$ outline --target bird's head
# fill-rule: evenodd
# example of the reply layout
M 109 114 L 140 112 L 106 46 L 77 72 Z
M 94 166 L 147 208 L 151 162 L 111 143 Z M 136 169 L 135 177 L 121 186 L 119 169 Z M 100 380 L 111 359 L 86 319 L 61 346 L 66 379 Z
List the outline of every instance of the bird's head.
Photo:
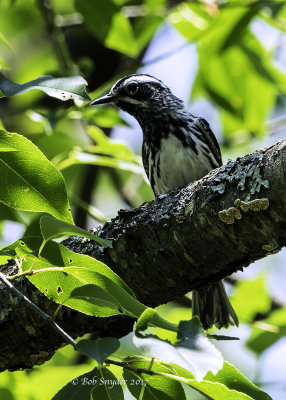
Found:
M 139 120 L 142 114 L 152 114 L 154 115 L 158 113 L 175 111 L 183 108 L 183 102 L 172 94 L 171 90 L 161 81 L 158 79 L 149 75 L 143 74 L 131 74 L 119 80 L 115 83 L 107 94 L 93 101 L 90 105 L 106 104 L 110 104 L 129 113 Z

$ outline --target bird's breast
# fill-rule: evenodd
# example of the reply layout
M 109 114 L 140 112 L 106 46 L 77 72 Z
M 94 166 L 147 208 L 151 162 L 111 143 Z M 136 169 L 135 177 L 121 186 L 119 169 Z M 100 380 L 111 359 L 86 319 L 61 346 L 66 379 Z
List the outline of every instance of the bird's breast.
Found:
M 209 172 L 212 168 L 210 165 L 208 160 L 200 150 L 199 143 L 193 142 L 192 145 L 188 145 L 174 134 L 170 133 L 167 137 L 161 139 L 159 149 L 150 148 L 145 142 L 143 145 L 143 158 L 145 170 L 153 190 L 156 195 L 168 192 L 171 189 L 185 185 L 201 178 Z

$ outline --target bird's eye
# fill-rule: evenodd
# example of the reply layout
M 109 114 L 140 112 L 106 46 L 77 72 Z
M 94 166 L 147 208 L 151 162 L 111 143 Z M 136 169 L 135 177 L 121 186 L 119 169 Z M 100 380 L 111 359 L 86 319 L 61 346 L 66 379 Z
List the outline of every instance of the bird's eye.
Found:
M 126 90 L 129 95 L 133 95 L 136 94 L 136 93 L 138 89 L 138 84 L 135 82 L 131 82 L 127 84 L 126 89 Z

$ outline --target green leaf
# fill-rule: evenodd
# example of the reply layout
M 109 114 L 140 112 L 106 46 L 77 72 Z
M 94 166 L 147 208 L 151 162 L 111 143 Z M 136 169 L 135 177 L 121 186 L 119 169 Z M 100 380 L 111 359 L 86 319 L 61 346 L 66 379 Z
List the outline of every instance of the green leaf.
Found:
M 9 254 L 14 255 L 12 256 L 16 255 L 16 249 L 21 248 L 23 252 L 28 253 L 32 253 L 37 250 L 40 246 L 42 242 L 42 237 L 38 236 L 31 236 L 29 237 L 25 237 L 21 238 L 9 245 L 4 247 L 1 251 L 6 252 Z
M 286 335 L 286 307 L 273 311 L 269 317 L 263 320 L 259 321 L 253 326 L 251 335 L 247 342 L 247 346 L 256 353 L 260 354 L 280 339 Z
M 88 340 L 84 339 L 79 341 L 76 346 L 76 349 L 82 353 L 94 359 L 101 365 L 103 364 L 108 357 L 118 350 L 120 346 L 120 342 L 118 339 L 111 337 L 107 337 L 103 338 L 99 338 L 96 340 Z
M 178 352 L 183 356 L 187 356 L 192 359 L 192 363 L 195 365 L 195 369 L 192 371 L 197 380 L 202 379 L 206 372 L 207 369 L 215 373 L 223 366 L 223 359 L 220 352 L 215 347 L 208 339 L 203 330 L 198 318 L 194 317 L 191 321 L 181 321 L 179 324 L 177 337 L 180 341 L 176 344 L 176 348 L 178 348 Z
M 138 319 L 138 320 L 135 327 L 135 332 L 143 331 L 147 329 L 149 324 L 154 316 L 154 314 L 157 312 L 152 308 L 146 308 L 143 312 Z
M 15 221 L 23 224 L 25 222 L 21 214 L 22 213 L 13 208 L 7 206 L 3 203 L 0 203 L 0 220 L 6 220 Z
M 97 370 L 98 382 L 93 389 L 91 395 L 91 400 L 124 400 L 124 396 L 123 391 L 121 385 L 118 380 L 109 369 L 105 368 L 101 368 Z
M 264 123 L 269 111 L 274 104 L 277 91 L 273 82 L 258 73 L 252 62 L 250 62 L 249 57 L 240 47 L 232 46 L 226 52 L 215 54 L 209 54 L 209 48 L 200 47 L 199 52 L 199 72 L 194 86 L 192 96 L 199 96 L 206 95 L 220 107 L 221 116 L 224 126 L 225 135 L 231 137 L 237 131 L 242 130 L 262 135 L 265 130 Z M 254 100 L 253 93 L 257 93 Z
M 86 285 L 86 281 L 81 278 L 77 278 L 67 269 L 70 267 L 58 267 L 54 265 L 35 258 L 35 257 L 28 255 L 23 263 L 23 270 L 26 271 L 33 263 L 35 271 L 33 275 L 28 277 L 31 282 L 43 293 L 48 297 L 55 302 L 69 307 L 85 314 L 100 317 L 106 317 L 121 314 L 118 310 L 108 307 L 104 303 L 104 306 L 100 306 L 89 301 L 85 301 L 84 297 L 73 298 L 71 294 L 75 288 Z M 98 285 L 100 285 L 99 278 L 100 274 L 98 274 L 92 281 Z M 85 268 L 74 267 L 81 272 Z M 86 269 L 87 273 L 90 270 Z
M 106 316 L 120 314 L 120 311 L 104 306 L 98 306 L 95 302 L 89 301 L 85 301 L 83 297 L 73 298 L 72 294 L 75 289 L 87 285 L 96 285 L 109 295 L 113 296 L 119 304 L 119 308 L 129 315 L 134 316 L 138 316 L 144 311 L 145 306 L 138 301 L 134 296 L 130 288 L 108 267 L 102 263 L 88 256 L 74 253 L 66 249 L 65 247 L 53 242 L 48 242 L 41 254 L 41 259 L 36 260 L 34 256 L 28 255 L 23 263 L 23 271 L 27 270 L 34 262 L 34 274 L 29 278 L 34 285 L 46 295 L 54 301 L 61 304 L 63 303 L 68 306 L 79 311 L 90 315 L 101 316 Z M 70 265 L 66 267 L 62 267 L 62 265 Z
M 200 43 L 200 47 L 206 51 L 211 59 L 214 54 L 218 54 L 223 52 L 223 45 L 227 50 L 228 45 L 231 45 L 233 38 L 232 34 L 234 27 L 238 27 L 235 29 L 240 32 L 239 40 L 247 30 L 252 17 L 251 10 L 255 10 L 254 16 L 256 12 L 256 7 L 246 7 L 239 3 L 236 7 L 225 7 L 221 9 L 216 18 L 212 18 L 209 25 L 208 29 L 204 33 L 201 38 Z
M 105 276 L 98 273 L 82 267 L 65 267 L 63 271 L 66 274 L 71 275 L 74 279 L 78 280 L 78 284 L 93 284 L 98 286 L 104 290 L 108 293 L 112 293 L 112 296 L 116 298 L 119 303 L 119 307 L 124 313 L 133 317 L 137 317 L 145 310 L 145 306 L 141 303 L 134 297 L 127 293 L 122 287 Z
M 75 0 L 75 6 L 76 10 L 82 14 L 85 22 L 89 30 L 103 43 L 109 31 L 111 24 L 113 15 L 118 12 L 120 8 L 114 4 L 113 0 L 107 0 L 94 2 L 90 2 L 90 0 Z
M 138 399 L 143 385 L 145 388 L 144 395 L 142 400 L 153 400 L 157 399 L 164 400 L 182 400 L 186 399 L 184 391 L 181 383 L 168 377 L 153 375 L 149 375 L 145 373 L 139 375 L 130 370 L 123 368 L 123 377 L 131 394 L 137 399 Z M 145 361 L 138 359 L 136 362 L 136 357 L 129 358 L 125 359 L 126 362 L 133 361 L 129 364 L 134 368 L 145 369 L 149 370 L 150 365 L 150 361 Z M 169 368 L 162 365 L 158 362 L 154 361 L 151 370 L 157 372 L 169 374 L 174 372 Z
M 104 128 L 111 128 L 115 126 L 128 126 L 128 124 L 122 119 L 117 110 L 113 108 L 109 107 L 90 107 L 82 110 L 82 115 L 86 121 L 90 121 Z M 92 125 L 88 128 L 97 128 L 96 126 Z M 73 114 L 71 112 L 71 117 Z
M 240 321 L 249 322 L 253 320 L 254 316 L 258 313 L 266 313 L 270 308 L 271 304 L 271 300 L 266 288 L 264 276 L 260 276 L 254 280 L 247 280 L 239 282 L 235 286 L 233 294 L 232 303 L 233 307 L 237 310 L 237 314 Z
M 95 285 L 89 284 L 90 285 L 85 285 L 75 289 L 71 292 L 70 299 L 80 299 L 92 304 L 96 305 L 100 307 L 106 307 L 118 311 L 120 307 L 120 303 L 109 293 L 108 293 L 99 287 Z
M 110 0 L 106 0 L 103 2 L 91 2 L 88 0 L 76 0 L 75 5 L 76 9 L 83 15 L 86 24 L 88 28 L 92 33 L 97 38 L 108 47 L 121 52 L 130 56 L 136 56 L 139 50 L 133 32 L 131 25 L 127 17 L 123 14 L 118 6 L 114 4 L 114 2 Z
M 192 319 L 194 320 L 188 322 L 184 321 L 180 323 L 179 328 L 178 337 L 182 340 L 174 345 L 166 341 L 160 339 L 156 336 L 152 335 L 134 335 L 133 341 L 136 347 L 137 347 L 146 355 L 157 358 L 167 362 L 172 362 L 190 371 L 195 376 L 197 380 L 202 380 L 208 371 L 216 372 L 223 366 L 223 359 L 220 353 L 210 342 L 205 335 L 201 326 L 197 318 Z
M 87 238 L 91 240 L 96 241 L 105 247 L 112 247 L 111 241 L 101 238 L 96 235 L 92 234 L 84 229 L 75 226 L 65 222 L 61 221 L 49 216 L 44 215 L 40 219 L 40 227 L 43 237 L 46 242 L 52 239 L 59 238 L 65 236 L 78 236 Z
M 16 95 L 23 94 L 31 90 L 35 89 L 39 89 L 43 91 L 50 96 L 57 98 L 64 101 L 71 99 L 79 100 L 84 101 L 91 101 L 85 90 L 85 87 L 87 83 L 82 77 L 78 76 L 71 77 L 55 78 L 49 75 L 36 78 L 36 79 L 23 84 L 18 84 L 8 79 L 0 72 L 0 90 L 6 97 L 10 97 Z
M 132 296 L 134 296 L 134 293 L 116 273 L 111 270 L 108 266 L 94 258 L 83 254 L 76 253 L 68 249 L 64 246 L 59 243 L 52 242 L 48 242 L 41 254 L 41 259 L 50 263 L 57 266 L 73 266 L 84 267 L 104 275 L 120 286 L 128 293 Z
M 95 126 L 87 126 L 87 133 L 92 137 L 96 144 L 96 145 L 88 147 L 89 152 L 94 153 L 98 153 L 98 154 L 111 156 L 118 160 L 126 162 L 132 162 L 138 166 L 142 167 L 141 158 L 132 152 L 126 145 L 115 140 L 107 137 L 101 129 Z
M 145 16 L 143 16 L 138 20 L 137 20 L 135 25 L 134 26 L 134 31 L 137 42 L 137 46 L 138 46 L 140 50 L 147 46 L 154 36 L 156 32 L 159 27 L 164 21 L 163 13 L 160 12 L 156 14 L 149 14 Z M 150 5 L 154 4 L 153 0 Z M 149 4 L 148 7 L 150 7 Z
M 240 43 L 242 37 L 248 27 L 248 26 L 252 20 L 260 10 L 260 9 L 266 5 L 257 3 L 255 4 L 254 4 L 250 7 L 246 7 L 240 19 L 237 20 L 232 26 L 232 30 L 222 43 L 220 45 L 220 51 L 224 51 L 230 46 Z
M 10 400 L 15 400 L 15 398 L 13 394 L 13 389 L 10 390 L 10 389 L 3 387 L 1 387 L 0 390 L 0 397 L 1 399 Z
M 201 382 L 192 381 L 190 380 L 188 384 L 192 387 L 197 390 L 204 395 L 209 399 L 216 400 L 220 400 L 224 399 L 231 400 L 257 400 L 242 393 L 232 390 L 228 389 L 226 386 L 219 383 L 211 382 L 204 380 Z
M 254 384 L 250 381 L 239 371 L 235 367 L 225 361 L 223 367 L 216 375 L 210 372 L 206 375 L 205 380 L 207 381 L 211 381 L 216 383 L 220 383 L 226 386 L 230 389 L 246 395 L 253 399 L 258 400 L 271 400 L 271 397 L 260 389 Z
M 126 171 L 130 171 L 140 175 L 145 176 L 143 167 L 140 165 L 133 162 L 123 161 L 121 159 L 113 158 L 107 156 L 91 154 L 91 153 L 76 151 L 71 152 L 69 157 L 58 164 L 58 168 L 61 170 L 77 164 L 96 165 L 114 168 Z
M 174 8 L 172 10 L 168 17 L 168 21 L 189 41 L 196 39 L 198 35 L 205 31 L 209 26 L 211 19 L 209 15 L 200 4 L 196 4 L 183 2 Z
M 95 385 L 97 385 L 98 379 L 98 369 L 96 368 L 91 371 L 74 378 L 57 393 L 52 399 L 53 400 L 90 400 L 90 393 Z
M 195 389 L 208 398 L 214 400 L 220 400 L 224 399 L 231 400 L 272 400 L 269 396 L 245 378 L 242 374 L 229 364 L 225 363 L 223 369 L 221 369 L 217 375 L 213 375 L 210 371 L 205 377 L 205 379 L 199 382 L 195 380 L 193 374 L 181 367 L 173 363 L 165 364 L 163 365 L 168 369 L 163 372 L 165 381 L 172 380 L 184 383 Z M 148 369 L 148 365 L 150 365 L 150 361 L 140 360 L 134 362 L 135 357 L 125 359 L 133 367 Z M 152 382 L 153 377 L 151 377 L 147 373 L 143 373 L 142 376 L 148 383 Z M 157 362 L 155 361 L 152 370 L 156 371 Z M 157 396 L 159 398 L 159 392 L 156 392 Z M 158 365 L 162 366 L 162 362 Z M 150 400 L 154 398 L 151 397 Z
M 46 212 L 61 220 L 72 223 L 73 221 L 70 211 L 64 179 L 58 170 L 43 154 L 34 144 L 24 137 L 20 135 L 0 130 L 0 175 L 3 177 L 0 195 L 0 201 L 9 206 L 21 210 L 39 212 Z
M 132 27 L 128 19 L 122 12 L 117 12 L 119 13 L 114 14 L 112 18 L 110 29 L 107 36 L 105 40 L 105 45 L 110 48 L 118 51 L 129 56 L 133 57 L 137 56 L 139 51 L 132 29 Z

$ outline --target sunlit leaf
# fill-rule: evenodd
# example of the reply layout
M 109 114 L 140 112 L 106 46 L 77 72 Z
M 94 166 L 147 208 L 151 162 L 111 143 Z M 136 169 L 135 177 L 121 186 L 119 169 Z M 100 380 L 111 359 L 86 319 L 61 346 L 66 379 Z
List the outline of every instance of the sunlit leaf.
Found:
M 202 36 L 200 42 L 200 47 L 209 54 L 210 60 L 213 55 L 223 52 L 224 48 L 224 43 L 226 43 L 225 48 L 228 48 L 227 43 L 229 39 L 231 44 L 233 28 L 237 25 L 237 30 L 239 30 L 240 34 L 239 38 L 241 38 L 245 32 L 247 32 L 249 24 L 257 11 L 256 12 L 256 8 L 245 6 L 241 3 L 234 7 L 223 7 L 220 11 L 212 21 L 212 22 Z M 254 14 L 249 10 L 255 9 Z
M 119 12 L 114 14 L 112 18 L 110 29 L 106 38 L 105 43 L 107 47 L 114 49 L 130 56 L 135 57 L 138 53 L 138 48 L 132 29 L 131 25 L 129 21 L 123 13 Z
M 71 270 L 67 267 L 58 267 L 45 261 L 36 259 L 32 256 L 27 255 L 23 264 L 23 270 L 27 270 L 33 263 L 35 270 L 41 270 L 41 272 L 35 272 L 33 276 L 29 276 L 29 280 L 48 297 L 57 303 L 62 304 L 88 315 L 100 317 L 105 317 L 120 314 L 120 311 L 106 306 L 99 306 L 80 297 L 76 298 L 71 297 L 72 290 L 84 285 L 88 282 L 92 282 L 97 285 L 100 285 L 100 274 L 91 274 L 89 269 L 85 269 L 86 274 L 90 277 L 85 279 L 73 275 L 73 273 L 81 275 L 83 273 L 84 267 L 75 267 Z M 95 275 L 92 280 L 91 275 Z
M 207 381 L 211 381 L 216 383 L 220 383 L 226 386 L 230 389 L 245 394 L 251 398 L 257 400 L 271 400 L 271 397 L 246 378 L 243 374 L 230 364 L 225 361 L 223 367 L 216 375 L 210 372 L 203 378 Z
M 183 379 L 189 379 L 188 384 L 203 394 L 211 397 L 211 399 L 218 400 L 224 399 L 237 400 L 271 400 L 271 397 L 251 382 L 239 371 L 235 367 L 225 361 L 222 367 L 215 376 L 212 372 L 208 372 L 204 378 L 204 380 L 200 382 L 194 380 L 191 373 L 172 363 L 167 366 L 172 367 L 175 373 L 174 380 L 177 376 Z
M 265 277 L 259 277 L 254 280 L 247 280 L 240 282 L 235 286 L 232 300 L 232 304 L 236 311 L 239 319 L 242 323 L 242 321 L 250 322 L 257 313 L 264 313 L 268 311 L 271 305 L 271 300 L 266 288 L 265 281 Z
M 101 129 L 95 126 L 87 126 L 87 132 L 94 140 L 96 144 L 88 147 L 88 152 L 96 154 L 102 154 L 114 157 L 119 161 L 120 160 L 126 162 L 131 162 L 141 167 L 142 165 L 141 158 L 135 154 L 124 144 L 114 139 L 109 138 L 105 135 Z
M 220 113 L 224 127 L 224 132 L 226 136 L 232 136 L 236 130 L 244 130 L 261 135 L 265 132 L 264 124 L 265 120 L 270 110 L 274 103 L 277 90 L 273 82 L 258 74 L 249 58 L 242 49 L 236 46 L 231 48 L 226 52 L 215 54 L 210 57 L 208 53 L 208 48 L 201 47 L 199 51 L 199 57 L 200 69 L 193 90 L 192 96 L 195 97 L 204 95 L 219 106 Z M 257 96 L 252 96 L 254 92 Z
M 135 328 L 135 332 L 143 331 L 147 329 L 148 327 L 148 326 L 152 320 L 153 317 L 156 312 L 153 308 L 146 308 L 142 314 L 140 316 L 137 321 Z
M 39 89 L 43 91 L 50 96 L 57 98 L 64 101 L 67 100 L 72 99 L 84 101 L 91 101 L 85 90 L 85 87 L 87 83 L 82 77 L 78 76 L 71 77 L 55 78 L 51 76 L 43 76 L 39 77 L 34 80 L 23 84 L 18 84 L 8 79 L 0 72 L 0 93 L 4 94 L 7 97 L 23 94 L 31 90 L 35 89 Z
M 171 379 L 167 377 L 155 375 L 149 375 L 145 373 L 139 375 L 125 368 L 123 371 L 123 377 L 127 384 L 128 389 L 137 400 L 143 385 L 145 386 L 144 396 L 143 399 L 148 400 L 160 399 L 165 400 L 182 400 L 186 399 L 183 388 L 180 382 Z M 150 366 L 150 361 L 138 360 L 135 357 L 125 359 L 127 362 L 132 359 L 131 367 L 148 370 Z M 152 365 L 151 370 L 156 372 L 169 374 L 174 373 L 172 369 L 162 365 L 158 362 L 155 361 Z
M 180 329 L 179 338 L 183 339 L 174 345 L 153 335 L 134 335 L 133 342 L 146 356 L 155 357 L 167 362 L 172 362 L 190 371 L 198 381 L 202 380 L 205 375 L 208 371 L 212 371 L 215 373 L 223 366 L 223 359 L 220 353 L 210 342 L 205 335 L 201 326 L 197 319 L 193 319 L 191 322 L 180 322 Z M 190 331 L 190 336 L 186 333 Z
M 137 381 L 137 386 L 142 387 L 142 385 L 147 383 L 148 391 L 145 391 L 143 399 L 150 400 L 155 398 L 168 400 L 171 398 L 180 400 L 183 396 L 179 387 L 171 384 L 172 381 L 177 383 L 181 382 L 190 386 L 208 398 L 215 400 L 220 400 L 224 399 L 231 400 L 272 400 L 269 396 L 246 378 L 237 370 L 232 366 L 225 362 L 223 367 L 215 376 L 209 371 L 202 381 L 198 382 L 194 377 L 192 373 L 171 362 L 162 364 L 155 360 L 151 369 L 165 375 L 166 376 L 150 376 L 147 372 L 143 372 L 140 376 L 124 368 L 123 377 L 133 383 Z M 133 367 L 148 370 L 150 365 L 150 360 L 147 361 L 138 357 L 128 357 L 125 361 Z M 138 398 L 138 387 L 134 388 L 127 382 L 128 388 L 135 397 Z M 140 383 L 140 379 L 144 378 L 145 381 Z M 165 367 L 164 371 L 160 367 Z M 159 393 L 161 389 L 163 393 Z
M 0 173 L 3 178 L 0 196 L 0 201 L 9 206 L 20 210 L 40 212 L 46 212 L 61 220 L 72 223 L 73 221 L 70 211 L 64 179 L 59 171 L 43 154 L 34 144 L 24 137 L 15 133 L 10 133 L 0 129 Z
M 138 316 L 144 311 L 145 306 L 136 299 L 131 291 L 118 275 L 115 274 L 109 267 L 97 260 L 85 255 L 74 253 L 57 243 L 52 242 L 48 242 L 43 251 L 40 259 L 35 259 L 33 255 L 28 255 L 23 263 L 23 271 L 29 269 L 33 262 L 35 273 L 28 278 L 45 294 L 54 301 L 61 304 L 63 303 L 68 306 L 89 315 L 104 316 L 119 314 L 124 311 L 127 315 Z M 115 298 L 119 305 L 117 310 L 112 303 L 112 308 L 108 307 L 106 303 L 103 303 L 99 306 L 97 301 L 85 301 L 84 293 L 77 297 L 73 297 L 73 290 L 88 285 L 93 285 L 97 286 L 105 292 Z
M 211 19 L 209 15 L 200 4 L 195 4 L 188 2 L 183 2 L 172 10 L 168 17 L 169 22 L 189 41 L 191 41 L 198 37 L 198 34 L 205 31 L 209 26 Z
M 76 253 L 70 250 L 61 244 L 54 242 L 48 242 L 44 248 L 41 254 L 41 259 L 50 263 L 54 265 L 61 266 L 75 266 L 84 267 L 104 275 L 120 286 L 128 293 L 132 296 L 134 296 L 134 293 L 116 273 L 109 267 L 95 258 L 82 254 Z
M 111 241 L 103 239 L 98 236 L 87 231 L 86 230 L 76 226 L 56 219 L 45 215 L 40 218 L 40 226 L 43 238 L 47 241 L 65 236 L 77 236 L 84 237 L 96 241 L 105 247 L 111 247 Z
M 260 10 L 262 8 L 265 6 L 263 3 L 257 3 L 254 4 L 250 7 L 246 7 L 240 18 L 232 25 L 232 30 L 221 43 L 220 46 L 220 51 L 224 51 L 229 47 L 233 45 L 238 44 L 241 40 L 241 38 L 245 32 L 248 27 L 249 24 L 252 20 L 257 14 Z

